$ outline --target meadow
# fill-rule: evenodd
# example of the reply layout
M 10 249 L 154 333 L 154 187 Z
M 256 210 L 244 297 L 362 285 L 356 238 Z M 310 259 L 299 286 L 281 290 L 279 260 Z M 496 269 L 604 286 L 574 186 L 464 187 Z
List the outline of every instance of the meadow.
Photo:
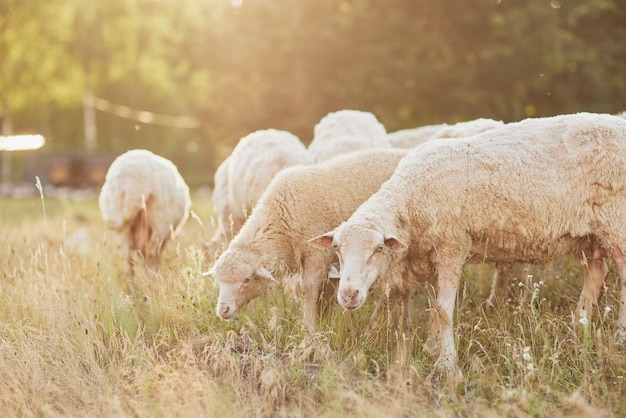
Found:
M 139 270 L 134 277 L 127 277 L 115 236 L 103 226 L 95 195 L 76 199 L 48 197 L 44 194 L 20 199 L 0 198 L 0 410 L 3 416 L 44 417 L 267 417 L 271 416 L 320 417 L 350 416 L 369 417 L 501 417 L 622 416 L 626 410 L 626 348 L 612 342 L 619 305 L 619 284 L 612 267 L 598 314 L 585 324 L 572 319 L 582 284 L 582 265 L 571 259 L 523 273 L 510 284 L 511 297 L 489 310 L 484 302 L 490 290 L 492 269 L 487 265 L 466 266 L 455 317 L 460 371 L 445 377 L 433 371 L 433 360 L 423 348 L 428 329 L 428 287 L 417 291 L 412 299 L 411 326 L 401 329 L 389 306 L 372 326 L 368 323 L 375 301 L 372 297 L 363 309 L 346 313 L 333 301 L 325 305 L 318 333 L 305 336 L 300 304 L 278 288 L 244 307 L 233 321 L 223 321 L 214 314 L 218 290 L 212 278 L 201 275 L 211 264 L 201 246 L 213 233 L 211 199 L 199 193 L 193 196 L 192 216 L 179 237 L 165 248 L 162 270 L 154 277 Z

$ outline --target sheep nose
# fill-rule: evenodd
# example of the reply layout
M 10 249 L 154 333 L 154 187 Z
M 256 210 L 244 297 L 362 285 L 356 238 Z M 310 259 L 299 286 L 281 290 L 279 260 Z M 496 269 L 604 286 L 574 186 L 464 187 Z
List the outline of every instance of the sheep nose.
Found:
M 226 319 L 230 317 L 230 306 L 229 306 L 225 304 L 224 305 L 220 305 L 218 309 L 218 315 L 224 319 Z
M 349 290 L 345 290 L 341 292 L 341 296 L 344 303 L 344 305 L 347 309 L 351 309 L 354 308 L 355 303 L 359 295 L 359 291 L 360 290 L 357 289 L 350 291 Z

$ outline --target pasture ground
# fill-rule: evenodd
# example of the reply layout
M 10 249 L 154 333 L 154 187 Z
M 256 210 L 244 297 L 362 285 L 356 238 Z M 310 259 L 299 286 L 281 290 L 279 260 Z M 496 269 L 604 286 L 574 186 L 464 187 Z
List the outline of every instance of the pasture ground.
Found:
M 277 416 L 330 417 L 339 416 L 388 417 L 500 417 L 623 416 L 626 409 L 626 348 L 612 342 L 618 310 L 619 284 L 612 270 L 598 315 L 586 325 L 574 323 L 573 314 L 582 283 L 582 267 L 571 259 L 534 270 L 531 278 L 524 273 L 512 285 L 512 300 L 498 302 L 495 310 L 487 310 L 484 303 L 490 287 L 491 268 L 485 265 L 467 267 L 455 315 L 460 372 L 446 378 L 433 373 L 433 360 L 423 349 L 428 321 L 426 289 L 416 292 L 412 302 L 411 327 L 404 331 L 388 324 L 391 308 L 384 312 L 374 329 L 367 328 L 374 298 L 361 310 L 346 314 L 332 301 L 325 309 L 320 332 L 309 337 L 304 334 L 299 303 L 277 289 L 243 308 L 235 321 L 221 321 L 214 313 L 217 285 L 200 274 L 210 266 L 201 246 L 213 233 L 211 201 L 197 194 L 192 208 L 196 215 L 185 227 L 182 235 L 165 249 L 163 269 L 155 278 L 140 272 L 133 279 L 126 277 L 115 237 L 103 227 L 95 196 L 77 200 L 40 197 L 0 200 L 0 409 L 4 416 L 47 417 L 89 416 L 118 417 L 228 417 Z

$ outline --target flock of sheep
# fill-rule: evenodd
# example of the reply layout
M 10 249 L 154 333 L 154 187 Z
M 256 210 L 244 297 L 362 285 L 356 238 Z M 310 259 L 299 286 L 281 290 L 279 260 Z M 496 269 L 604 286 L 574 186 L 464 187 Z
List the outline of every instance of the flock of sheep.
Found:
M 316 330 L 321 295 L 332 293 L 343 308 L 350 310 L 362 307 L 372 285 L 383 286 L 403 305 L 409 291 L 425 280 L 435 284 L 437 309 L 431 325 L 430 348 L 437 354 L 436 367 L 448 370 L 455 369 L 457 356 L 452 321 L 461 271 L 465 263 L 490 262 L 500 269 L 517 262 L 543 264 L 569 254 L 584 260 L 584 281 L 576 313 L 590 317 L 597 308 L 608 272 L 605 258 L 612 259 L 623 289 L 626 285 L 626 119 L 620 115 L 582 113 L 530 119 L 508 124 L 484 118 L 452 125 L 435 125 L 389 133 L 372 113 L 344 109 L 324 116 L 314 128 L 314 137 L 308 148 L 290 132 L 269 129 L 246 135 L 216 171 L 213 201 L 217 217 L 217 230 L 207 247 L 214 264 L 205 274 L 214 276 L 219 288 L 217 314 L 224 319 L 232 318 L 238 309 L 280 280 L 303 300 L 304 322 L 309 330 Z M 149 268 L 157 269 L 162 246 L 187 220 L 190 205 L 189 190 L 173 163 L 142 149 L 125 152 L 111 165 L 99 199 L 106 224 L 119 232 L 129 270 L 133 267 L 132 255 L 139 250 Z M 626 341 L 626 291 L 622 291 L 616 339 Z M 338 280 L 336 289 L 329 285 Z

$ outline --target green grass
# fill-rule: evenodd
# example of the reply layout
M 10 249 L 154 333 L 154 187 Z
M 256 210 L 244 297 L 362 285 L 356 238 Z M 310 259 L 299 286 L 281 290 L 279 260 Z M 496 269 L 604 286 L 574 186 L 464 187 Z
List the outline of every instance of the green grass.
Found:
M 573 323 L 572 316 L 582 284 L 580 265 L 570 259 L 533 272 L 532 284 L 520 279 L 512 283 L 513 296 L 510 301 L 499 301 L 495 309 L 487 310 L 483 302 L 489 293 L 491 270 L 490 266 L 467 266 L 455 316 L 460 372 L 445 378 L 433 372 L 433 360 L 422 348 L 428 332 L 427 292 L 420 290 L 412 298 L 411 325 L 406 331 L 387 327 L 387 310 L 375 331 L 367 328 L 375 297 L 361 310 L 344 313 L 332 299 L 325 308 L 319 332 L 313 335 L 304 334 L 300 302 L 289 298 L 277 289 L 243 307 L 235 322 L 216 318 L 217 285 L 200 274 L 210 266 L 201 249 L 212 233 L 211 204 L 206 198 L 194 195 L 195 218 L 190 219 L 180 238 L 166 246 L 163 268 L 155 278 L 140 272 L 133 278 L 127 278 L 115 237 L 103 227 L 95 198 L 72 201 L 44 197 L 45 219 L 41 199 L 0 200 L 0 410 L 11 416 L 206 416 L 210 417 L 289 416 L 481 416 L 543 417 L 568 416 L 620 416 L 626 408 L 626 349 L 612 342 L 617 315 L 619 284 L 611 271 L 599 315 L 585 327 Z

